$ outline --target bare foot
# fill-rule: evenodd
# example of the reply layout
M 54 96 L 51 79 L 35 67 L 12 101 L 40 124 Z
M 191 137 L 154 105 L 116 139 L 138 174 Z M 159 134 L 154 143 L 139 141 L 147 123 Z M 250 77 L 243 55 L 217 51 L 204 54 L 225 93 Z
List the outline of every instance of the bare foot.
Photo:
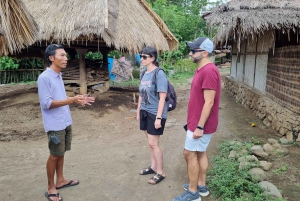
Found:
M 50 190 L 48 191 L 47 192 L 46 190 L 45 195 L 48 199 L 49 200 L 54 201 L 58 201 L 62 200 L 62 198 L 59 193 L 55 190 Z
M 56 189 L 60 189 L 61 188 L 74 186 L 79 184 L 79 180 L 66 180 L 63 182 L 59 182 L 57 181 L 56 185 Z

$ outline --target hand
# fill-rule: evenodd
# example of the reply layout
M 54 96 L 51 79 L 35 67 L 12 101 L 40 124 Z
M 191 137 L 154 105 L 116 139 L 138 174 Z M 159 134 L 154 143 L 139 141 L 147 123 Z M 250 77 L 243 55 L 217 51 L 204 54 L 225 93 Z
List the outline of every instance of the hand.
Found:
M 136 120 L 139 121 L 140 121 L 140 110 L 137 110 L 136 116 Z
M 92 105 L 89 103 L 94 103 L 95 102 L 95 98 L 87 95 L 88 94 L 83 94 L 85 95 L 78 95 L 80 96 L 84 99 L 83 100 L 84 105 Z
M 196 139 L 197 139 L 203 136 L 203 133 L 204 131 L 197 128 L 196 129 L 193 134 L 193 138 Z
M 92 103 L 96 100 L 95 99 L 94 97 L 90 97 L 86 94 L 82 95 L 76 95 L 76 96 L 71 99 L 73 99 L 73 103 L 80 105 L 80 106 L 91 105 L 90 103 Z
M 154 123 L 155 128 L 158 129 L 162 127 L 161 124 L 161 119 L 156 119 Z

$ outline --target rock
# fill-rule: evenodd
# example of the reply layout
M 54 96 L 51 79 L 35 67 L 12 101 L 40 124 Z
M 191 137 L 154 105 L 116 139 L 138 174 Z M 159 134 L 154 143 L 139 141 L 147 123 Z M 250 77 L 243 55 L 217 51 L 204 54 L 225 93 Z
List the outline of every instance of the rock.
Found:
M 136 113 L 138 111 L 135 109 L 131 109 L 130 112 L 132 113 Z
M 268 153 L 270 153 L 274 151 L 274 148 L 272 146 L 272 144 L 271 146 L 268 142 L 267 144 L 264 144 L 263 147 L 264 151 Z
M 282 196 L 280 192 L 279 191 L 276 186 L 271 183 L 267 181 L 262 181 L 258 184 L 260 185 L 263 190 L 264 188 L 264 194 L 273 196 L 278 198 L 282 198 Z
M 240 142 L 238 141 L 231 141 L 230 144 L 232 146 L 236 145 L 240 146 L 244 145 Z
M 253 152 L 254 151 L 264 151 L 263 147 L 262 147 L 259 145 L 254 145 L 253 148 L 252 146 L 250 150 Z
M 243 155 L 247 155 L 248 153 L 248 151 L 244 149 L 240 151 L 240 154 Z
M 281 149 L 283 147 L 281 145 L 277 143 L 277 144 L 272 145 L 274 149 Z
M 267 177 L 264 171 L 265 170 L 263 170 L 260 168 L 253 168 L 248 171 L 251 177 L 252 181 L 264 181 Z
M 230 151 L 230 153 L 228 157 L 229 158 L 236 158 L 236 153 L 237 155 L 236 151 Z
M 289 144 L 292 142 L 288 140 L 287 139 L 283 137 L 279 139 L 280 143 L 283 144 Z
M 253 155 L 247 155 L 249 156 L 245 156 L 238 158 L 239 163 L 240 162 L 245 162 L 258 161 L 258 159 Z
M 269 154 L 263 151 L 253 151 L 252 153 L 255 155 L 264 159 L 267 159 L 269 155 Z
M 259 166 L 261 168 L 266 171 L 269 171 L 273 165 L 273 164 L 267 161 L 260 161 Z
M 248 162 L 240 162 L 239 166 L 239 170 L 245 169 L 245 168 L 250 166 L 251 167 L 256 167 L 256 164 Z
M 125 111 L 123 107 L 121 106 L 119 106 L 118 109 L 123 112 L 124 111 Z
M 176 121 L 176 119 L 167 119 L 165 126 L 165 128 L 169 128 L 175 125 Z
M 280 148 L 275 150 L 275 152 L 277 152 L 279 154 L 283 154 L 284 156 L 289 154 L 289 150 L 287 148 L 283 147 Z
M 167 122 L 172 123 L 174 123 L 178 120 L 174 119 L 167 119 Z

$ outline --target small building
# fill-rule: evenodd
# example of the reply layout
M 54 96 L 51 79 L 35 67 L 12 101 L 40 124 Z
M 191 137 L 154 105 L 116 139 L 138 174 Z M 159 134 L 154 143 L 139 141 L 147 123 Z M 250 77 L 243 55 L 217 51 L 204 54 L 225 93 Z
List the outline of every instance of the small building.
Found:
M 299 33 L 300 23 L 300 2 L 293 0 L 269 0 L 265 1 L 253 0 L 249 1 L 243 0 L 232 0 L 227 3 L 216 7 L 204 15 L 203 17 L 212 29 L 218 28 L 216 36 L 214 38 L 214 42 L 217 47 L 231 45 L 232 49 L 232 54 L 230 76 L 226 77 L 224 85 L 226 90 L 232 94 L 241 104 L 250 109 L 261 119 L 266 126 L 270 126 L 291 141 L 297 139 L 300 128 L 300 47 Z
M 159 51 L 166 51 L 174 49 L 178 47 L 178 41 L 168 28 L 161 18 L 151 9 L 145 0 L 87 0 L 83 1 L 75 0 L 22 0 L 38 25 L 39 30 L 39 34 L 35 44 L 29 48 L 23 50 L 19 56 L 38 56 L 43 57 L 45 48 L 48 44 L 55 43 L 64 44 L 67 51 L 71 57 L 70 64 L 75 64 L 72 66 L 67 66 L 74 72 L 78 72 L 78 76 L 73 79 L 69 79 L 68 83 L 79 83 L 81 95 L 87 93 L 87 86 L 102 83 L 104 80 L 89 82 L 87 79 L 86 63 L 84 57 L 87 51 L 100 51 L 103 56 L 103 69 L 108 70 L 107 56 L 110 51 L 115 49 L 133 54 L 140 52 L 143 47 L 150 45 L 154 47 Z M 79 62 L 74 63 L 75 54 L 79 54 Z

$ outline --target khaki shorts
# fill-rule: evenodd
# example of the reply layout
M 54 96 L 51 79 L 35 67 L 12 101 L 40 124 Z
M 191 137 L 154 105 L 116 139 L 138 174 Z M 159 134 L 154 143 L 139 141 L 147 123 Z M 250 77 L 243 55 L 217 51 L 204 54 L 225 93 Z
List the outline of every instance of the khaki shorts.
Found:
M 50 152 L 51 155 L 58 156 L 62 156 L 64 155 L 66 151 L 71 150 L 72 132 L 72 130 L 71 125 L 62 130 L 58 131 L 51 131 L 47 132 L 48 138 L 48 145 Z M 56 137 L 58 137 L 61 142 L 57 145 L 56 145 L 50 140 L 50 136 L 54 136 L 52 135 L 56 135 Z

